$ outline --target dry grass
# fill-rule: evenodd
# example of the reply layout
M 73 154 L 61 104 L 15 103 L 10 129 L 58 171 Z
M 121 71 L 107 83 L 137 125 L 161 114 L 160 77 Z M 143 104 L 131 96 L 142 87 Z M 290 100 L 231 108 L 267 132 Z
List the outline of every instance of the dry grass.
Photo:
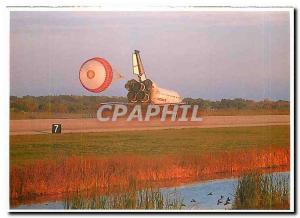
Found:
M 10 173 L 10 197 L 12 206 L 33 200 L 34 201 L 47 196 L 61 196 L 66 193 L 80 192 L 90 190 L 101 193 L 110 192 L 115 190 L 122 191 L 128 190 L 133 184 L 137 190 L 150 185 L 151 187 L 168 186 L 172 186 L 187 182 L 220 178 L 231 176 L 237 176 L 241 174 L 254 169 L 258 169 L 271 172 L 275 170 L 289 170 L 290 159 L 288 148 L 256 149 L 252 148 L 250 149 L 238 150 L 199 154 L 177 154 L 145 156 L 143 155 L 116 155 L 108 157 L 86 156 L 74 156 L 52 160 L 38 160 L 33 163 L 29 163 L 22 166 L 11 166 Z
M 95 192 L 90 191 L 84 192 L 77 192 L 65 195 L 64 200 L 64 208 L 67 209 L 156 209 L 181 209 L 183 206 L 183 199 L 180 194 L 176 193 L 171 196 L 162 194 L 159 188 L 154 188 L 148 187 L 141 190 L 137 190 L 134 188 L 128 191 L 121 193 L 114 193 L 104 194 L 100 195 Z
M 278 176 L 270 175 L 263 175 L 256 172 L 244 175 L 239 179 L 237 189 L 235 194 L 235 198 L 233 206 L 234 209 L 280 209 L 289 209 L 290 206 L 289 201 L 289 182 L 287 178 Z

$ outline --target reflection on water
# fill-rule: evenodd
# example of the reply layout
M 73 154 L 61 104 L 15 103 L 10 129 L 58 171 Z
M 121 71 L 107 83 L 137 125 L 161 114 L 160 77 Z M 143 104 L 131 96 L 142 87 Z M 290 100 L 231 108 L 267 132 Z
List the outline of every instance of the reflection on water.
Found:
M 171 206 L 177 206 L 173 203 L 175 202 L 180 209 L 207 210 L 218 210 L 231 209 L 234 198 L 234 194 L 238 183 L 238 178 L 232 178 L 230 179 L 220 179 L 216 180 L 197 183 L 175 187 L 169 188 L 161 188 L 160 193 L 154 192 L 155 196 L 162 198 Z M 56 201 L 54 202 L 50 202 L 38 204 L 26 205 L 20 205 L 15 209 L 55 209 L 60 209 L 71 208 L 66 204 L 70 204 L 70 202 L 62 201 Z M 275 177 L 281 177 L 285 178 L 289 180 L 289 172 L 282 172 L 280 173 L 271 173 Z M 144 198 L 146 193 L 148 199 L 151 193 L 144 192 Z M 107 199 L 114 202 L 116 198 L 112 198 L 111 197 Z M 123 195 L 117 195 L 118 199 L 122 198 Z M 178 207 L 169 207 L 169 209 L 174 209 L 178 208 Z M 99 196 L 97 197 L 103 199 L 103 196 Z M 91 203 L 91 199 L 89 199 L 88 203 Z M 157 208 L 160 209 L 166 209 L 164 208 Z

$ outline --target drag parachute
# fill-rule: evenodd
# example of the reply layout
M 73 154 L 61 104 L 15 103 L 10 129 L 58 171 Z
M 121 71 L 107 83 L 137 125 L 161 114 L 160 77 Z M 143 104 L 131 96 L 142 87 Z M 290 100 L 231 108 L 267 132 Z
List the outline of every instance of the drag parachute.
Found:
M 108 61 L 104 59 L 99 57 L 95 57 L 95 58 L 90 59 L 83 63 L 80 69 L 79 76 L 80 81 L 84 88 L 91 92 L 98 93 L 103 91 L 107 89 L 111 84 L 111 83 L 116 81 L 122 78 L 122 75 L 112 68 L 112 67 Z

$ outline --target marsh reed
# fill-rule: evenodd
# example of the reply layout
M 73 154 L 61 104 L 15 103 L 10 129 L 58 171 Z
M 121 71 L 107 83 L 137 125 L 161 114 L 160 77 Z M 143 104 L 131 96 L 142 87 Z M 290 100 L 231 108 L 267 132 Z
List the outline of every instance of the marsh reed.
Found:
M 87 192 L 85 191 L 92 190 L 101 195 L 117 193 L 124 193 L 132 191 L 142 190 L 146 187 L 155 188 L 173 186 L 190 182 L 236 176 L 255 169 L 265 172 L 280 171 L 288 171 L 290 162 L 289 155 L 289 149 L 283 148 L 273 148 L 271 149 L 249 149 L 226 152 L 227 151 L 200 154 L 164 155 L 154 156 L 132 155 L 117 155 L 108 157 L 90 156 L 75 156 L 49 161 L 43 160 L 21 166 L 11 166 L 10 171 L 10 195 L 11 205 L 13 206 L 30 201 L 36 202 L 40 199 L 50 198 L 56 196 L 61 200 L 66 193 Z M 121 195 L 121 199 L 127 199 L 128 198 Z M 134 189 L 131 188 L 134 183 Z
M 241 176 L 238 181 L 238 185 L 236 190 L 234 203 L 233 205 L 233 209 L 257 209 L 255 210 L 264 209 L 266 210 L 271 209 L 289 209 L 289 179 L 285 177 L 278 175 L 269 174 L 267 175 L 263 175 L 257 172 L 253 172 L 248 174 Z

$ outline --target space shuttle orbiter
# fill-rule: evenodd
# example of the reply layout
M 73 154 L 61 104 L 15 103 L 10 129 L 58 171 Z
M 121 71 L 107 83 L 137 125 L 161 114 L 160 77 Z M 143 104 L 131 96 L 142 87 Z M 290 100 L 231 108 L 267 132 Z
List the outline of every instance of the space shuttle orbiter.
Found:
M 130 80 L 126 83 L 125 87 L 128 91 L 127 97 L 129 103 L 141 103 L 164 104 L 177 104 L 181 103 L 182 99 L 177 92 L 165 89 L 158 87 L 156 83 L 149 79 L 147 79 L 140 55 L 140 51 L 136 50 L 132 53 L 132 62 L 133 74 L 137 76 L 137 80 L 135 79 Z M 114 69 L 108 61 L 103 58 L 96 57 L 86 61 L 81 65 L 79 73 L 79 79 L 83 87 L 87 90 L 91 92 L 98 93 L 102 92 L 109 88 L 112 83 L 124 77 L 119 72 Z
M 129 103 L 135 103 L 139 102 L 141 103 L 164 104 L 176 104 L 181 103 L 182 100 L 178 93 L 174 91 L 165 89 L 158 87 L 156 83 L 149 79 L 147 79 L 140 55 L 140 52 L 137 50 L 135 50 L 132 55 L 132 62 L 133 74 L 137 75 L 138 80 L 133 79 L 128 81 L 125 86 L 128 91 L 127 96 Z

